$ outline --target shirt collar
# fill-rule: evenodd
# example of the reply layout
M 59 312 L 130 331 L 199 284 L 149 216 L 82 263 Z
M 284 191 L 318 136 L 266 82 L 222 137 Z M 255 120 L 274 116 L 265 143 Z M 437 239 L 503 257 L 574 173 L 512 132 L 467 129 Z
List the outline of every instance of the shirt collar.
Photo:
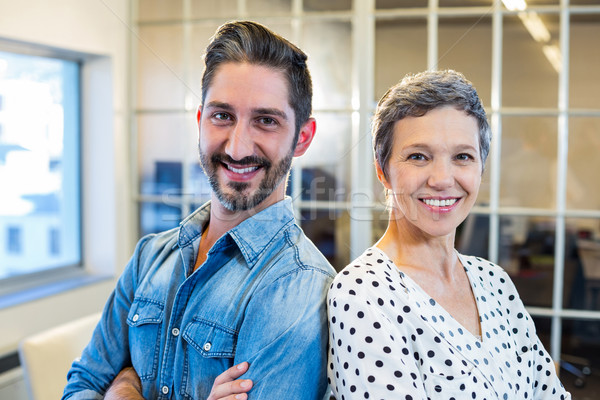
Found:
M 295 222 L 291 198 L 286 196 L 284 200 L 278 202 L 248 218 L 227 232 L 224 236 L 229 235 L 237 245 L 249 267 L 252 267 L 261 253 L 273 240 L 278 233 L 289 225 Z M 210 216 L 210 200 L 183 220 L 180 224 L 178 247 L 185 247 L 201 236 L 204 227 Z
M 261 253 L 275 238 L 277 234 L 289 225 L 295 222 L 291 198 L 287 197 L 285 199 L 274 204 L 245 220 L 228 232 L 230 236 L 237 244 L 248 265 L 252 267 Z

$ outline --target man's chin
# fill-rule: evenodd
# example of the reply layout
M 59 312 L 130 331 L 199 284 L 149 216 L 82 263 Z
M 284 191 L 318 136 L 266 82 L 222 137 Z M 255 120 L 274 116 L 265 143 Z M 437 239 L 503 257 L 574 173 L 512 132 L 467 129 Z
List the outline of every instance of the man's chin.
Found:
M 220 203 L 228 210 L 232 212 L 240 212 L 249 210 L 257 206 L 264 199 L 260 199 L 253 193 L 248 190 L 242 191 L 230 191 L 217 193 L 217 197 Z

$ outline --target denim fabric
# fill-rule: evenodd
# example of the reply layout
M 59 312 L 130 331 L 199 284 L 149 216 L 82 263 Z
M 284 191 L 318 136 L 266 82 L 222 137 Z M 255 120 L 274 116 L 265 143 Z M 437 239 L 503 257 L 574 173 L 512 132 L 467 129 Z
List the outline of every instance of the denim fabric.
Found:
M 145 399 L 207 399 L 215 377 L 233 365 L 247 360 L 251 367 L 243 377 L 255 381 L 249 399 L 322 399 L 326 391 L 327 323 L 325 300 L 327 289 L 336 272 L 295 223 L 290 199 L 286 198 L 246 220 L 221 237 L 210 250 L 206 261 L 192 274 L 203 226 L 210 216 L 210 203 L 206 204 L 185 219 L 178 228 L 141 239 L 134 254 L 106 304 L 102 318 L 81 358 L 73 362 L 62 399 L 100 399 L 118 372 L 126 366 L 133 365 L 142 381 Z

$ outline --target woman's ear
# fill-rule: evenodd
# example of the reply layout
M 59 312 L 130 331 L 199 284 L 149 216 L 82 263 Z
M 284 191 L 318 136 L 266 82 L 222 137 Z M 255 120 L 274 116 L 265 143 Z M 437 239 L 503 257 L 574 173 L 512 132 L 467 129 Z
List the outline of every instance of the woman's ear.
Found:
M 388 181 L 380 165 L 378 160 L 376 159 L 374 162 L 377 176 L 379 180 L 383 185 L 386 189 L 391 189 L 391 186 Z

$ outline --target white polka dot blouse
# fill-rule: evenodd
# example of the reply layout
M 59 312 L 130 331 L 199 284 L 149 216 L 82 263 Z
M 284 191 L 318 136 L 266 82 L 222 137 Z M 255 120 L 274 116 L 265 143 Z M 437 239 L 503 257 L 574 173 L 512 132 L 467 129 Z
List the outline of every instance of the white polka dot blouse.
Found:
M 482 337 L 473 336 L 408 276 L 400 271 L 383 251 L 372 246 L 339 274 L 332 283 L 328 295 L 329 343 L 328 379 L 337 400 L 370 399 L 571 399 L 571 395 L 564 389 L 557 376 L 553 362 L 537 336 L 534 325 L 506 272 L 498 266 L 479 258 L 459 255 L 460 261 L 465 269 L 475 297 L 480 317 Z

